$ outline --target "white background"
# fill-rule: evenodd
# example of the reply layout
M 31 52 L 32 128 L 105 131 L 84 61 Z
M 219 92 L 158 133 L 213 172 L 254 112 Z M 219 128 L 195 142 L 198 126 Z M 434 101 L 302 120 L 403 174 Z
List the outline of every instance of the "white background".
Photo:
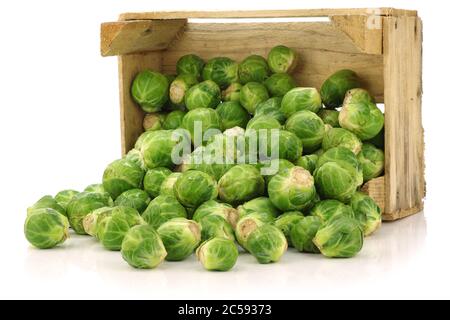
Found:
M 153 299 L 184 298 L 288 298 L 450 298 L 449 199 L 448 183 L 449 109 L 449 33 L 446 1 L 198 1 L 17 1 L 0 1 L 0 137 L 1 141 L 0 210 L 0 298 L 148 298 Z M 24 239 L 22 229 L 27 207 L 44 194 L 53 194 L 64 188 L 83 189 L 86 185 L 100 181 L 104 166 L 120 156 L 119 103 L 116 58 L 101 58 L 99 52 L 99 28 L 101 22 L 116 20 L 119 13 L 129 11 L 180 10 L 321 8 L 334 7 L 376 7 L 417 8 L 424 21 L 424 79 L 423 122 L 425 126 L 427 195 L 425 213 L 396 223 L 386 224 L 377 235 L 369 239 L 360 255 L 352 260 L 332 260 L 289 252 L 279 264 L 259 265 L 248 255 L 240 257 L 236 268 L 228 273 L 213 273 L 204 271 L 194 258 L 182 263 L 164 263 L 158 270 L 136 271 L 128 267 L 118 253 L 107 252 L 89 238 L 74 237 L 61 248 L 49 251 L 31 249 Z

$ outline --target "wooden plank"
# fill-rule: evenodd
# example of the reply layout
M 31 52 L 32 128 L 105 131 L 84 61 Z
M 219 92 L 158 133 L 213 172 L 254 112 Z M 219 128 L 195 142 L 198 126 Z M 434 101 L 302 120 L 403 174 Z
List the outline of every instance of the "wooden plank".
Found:
M 140 107 L 134 102 L 131 96 L 131 85 L 134 78 L 137 74 L 139 72 L 146 69 L 151 69 L 156 71 L 160 71 L 161 63 L 161 52 L 151 52 L 143 54 L 135 54 L 119 56 L 119 73 L 120 95 L 121 125 L 122 154 L 124 155 L 133 148 L 136 140 L 143 131 L 143 123 L 144 113 Z
M 422 24 L 420 18 L 412 17 L 389 17 L 384 19 L 384 40 L 385 108 L 385 154 L 386 168 L 385 173 L 386 202 L 385 212 L 394 220 L 421 211 L 423 207 L 423 199 L 425 195 L 424 166 L 424 148 L 423 129 L 421 121 L 422 73 Z
M 195 53 L 206 59 L 221 55 L 240 60 L 251 54 L 258 54 L 266 56 L 271 48 L 276 45 L 283 44 L 295 49 L 300 54 L 300 64 L 293 74 L 300 86 L 311 86 L 319 88 L 325 79 L 337 70 L 347 68 L 353 69 L 365 80 L 367 89 L 376 97 L 378 102 L 383 102 L 383 56 L 364 54 L 357 48 L 349 37 L 331 23 L 325 22 L 279 22 L 277 23 L 188 23 L 183 34 L 172 42 L 168 49 L 164 52 L 162 70 L 167 73 L 175 72 L 176 61 L 184 54 Z
M 102 56 L 109 56 L 148 51 L 153 51 L 166 49 L 171 42 L 183 28 L 186 23 L 187 19 L 176 19 L 174 20 L 147 20 L 120 22 L 110 22 L 101 24 L 101 52 Z
M 120 20 L 134 20 L 157 19 L 173 19 L 196 18 L 207 18 L 211 19 L 216 18 L 279 18 L 302 17 L 326 17 L 336 15 L 372 15 L 374 14 L 382 16 L 416 16 L 417 12 L 413 10 L 406 10 L 390 8 L 356 8 L 351 9 L 306 9 L 284 10 L 267 10 L 245 11 L 184 11 L 162 12 L 140 12 L 124 13 L 120 15 Z

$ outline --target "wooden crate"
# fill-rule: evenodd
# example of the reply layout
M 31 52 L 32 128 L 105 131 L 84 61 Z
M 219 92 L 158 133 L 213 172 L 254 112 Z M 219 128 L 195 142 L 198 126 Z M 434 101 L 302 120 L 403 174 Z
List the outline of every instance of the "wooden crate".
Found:
M 416 11 L 382 8 L 378 9 L 336 9 L 214 12 L 168 12 L 126 13 L 121 15 L 119 21 L 101 24 L 101 52 L 103 56 L 118 55 L 119 62 L 122 139 L 122 153 L 129 151 L 143 130 L 142 123 L 144 112 L 131 100 L 130 89 L 131 81 L 139 71 L 147 68 L 167 73 L 174 73 L 177 59 L 184 54 L 195 53 L 206 59 L 221 55 L 240 60 L 251 54 L 267 55 L 272 46 L 283 44 L 293 48 L 300 54 L 301 62 L 294 74 L 300 86 L 320 87 L 323 81 L 337 69 L 352 68 L 366 81 L 365 85 L 378 101 L 385 104 L 385 176 L 370 181 L 362 188 L 377 201 L 383 211 L 385 220 L 395 220 L 422 211 L 425 192 L 424 171 L 424 151 L 423 130 L 421 122 L 422 23 Z M 308 21 L 297 21 L 300 19 L 271 19 L 305 17 Z M 326 17 L 320 21 L 309 21 L 315 17 Z M 204 19 L 224 19 L 219 21 L 198 21 Z M 243 21 L 242 18 L 258 18 Z

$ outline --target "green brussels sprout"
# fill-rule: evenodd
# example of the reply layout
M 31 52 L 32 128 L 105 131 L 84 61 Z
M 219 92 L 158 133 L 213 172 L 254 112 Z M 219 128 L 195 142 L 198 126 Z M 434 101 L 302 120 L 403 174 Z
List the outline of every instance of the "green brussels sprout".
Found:
M 189 220 L 185 218 L 174 218 L 161 225 L 157 230 L 167 252 L 166 260 L 171 261 L 180 261 L 185 259 L 192 254 L 199 244 L 201 240 L 201 227 L 197 222 Z
M 222 88 L 224 88 L 235 82 L 239 82 L 238 70 L 239 66 L 238 63 L 229 58 L 225 57 L 218 57 L 212 59 L 208 61 L 203 70 L 202 75 L 204 80 L 211 80 L 218 84 Z
M 384 126 L 383 128 L 375 137 L 371 139 L 365 140 L 366 143 L 369 143 L 380 149 L 384 150 L 385 146 L 385 141 Z
M 311 209 L 310 214 L 312 216 L 318 217 L 322 223 L 326 223 L 333 218 L 339 215 L 345 215 L 354 218 L 354 213 L 351 207 L 339 201 L 335 200 L 324 200 L 319 202 Z
M 356 192 L 351 199 L 350 204 L 356 218 L 360 223 L 364 232 L 364 236 L 368 236 L 372 234 L 381 227 L 382 221 L 381 209 L 379 207 L 372 198 L 360 192 Z
M 216 110 L 208 108 L 198 108 L 188 112 L 183 119 L 182 128 L 186 129 L 190 134 L 191 140 L 194 141 L 194 145 L 197 146 L 202 145 L 196 141 L 200 139 L 196 136 L 200 136 L 203 141 L 203 135 L 209 130 L 214 130 L 221 131 L 221 121 L 219 115 Z M 196 129 L 196 123 L 200 125 L 200 127 Z M 201 128 L 201 133 L 196 131 Z
M 67 206 L 74 196 L 78 194 L 80 192 L 73 190 L 64 190 L 57 193 L 54 198 L 59 205 L 64 209 L 64 211 L 63 215 L 66 215 Z
M 288 245 L 286 238 L 281 230 L 274 226 L 269 224 L 265 224 L 255 229 L 248 237 L 246 245 L 250 253 L 256 258 L 259 263 L 263 264 L 267 264 L 273 262 L 277 262 L 281 259 L 282 255 L 286 252 Z
M 322 225 L 322 221 L 318 217 L 314 216 L 309 216 L 302 219 L 292 226 L 290 233 L 292 244 L 299 252 L 312 253 L 320 253 L 319 249 L 316 246 L 313 242 L 313 240 Z
M 364 183 L 372 179 L 379 177 L 383 173 L 384 169 L 384 152 L 373 145 L 368 143 L 363 143 L 361 152 L 358 154 L 357 158 L 362 167 Z
M 186 113 L 187 112 L 185 112 L 181 110 L 175 110 L 169 113 L 168 113 L 162 124 L 162 128 L 165 130 L 174 130 L 180 128 L 182 124 L 182 121 Z
M 46 195 L 39 199 L 37 202 L 27 209 L 27 214 L 29 214 L 33 211 L 37 209 L 43 209 L 48 208 L 52 209 L 65 216 L 67 216 L 66 209 L 59 204 L 52 196 L 48 195 Z
M 201 232 L 201 237 L 202 241 L 206 241 L 212 238 L 218 237 L 228 239 L 233 241 L 235 240 L 234 233 L 233 229 L 230 223 L 222 217 L 218 215 L 207 215 L 200 220 Z
M 292 89 L 284 95 L 281 105 L 281 110 L 285 117 L 289 118 L 297 112 L 307 110 L 316 113 L 322 108 L 322 104 L 320 96 L 316 88 L 304 88 L 298 87 Z
M 123 259 L 132 267 L 140 269 L 149 269 L 157 267 L 165 258 L 167 254 L 167 252 L 161 239 L 158 234 L 154 229 L 154 228 L 148 225 L 138 225 L 129 230 L 123 239 L 121 252 Z
M 98 238 L 98 231 L 100 223 L 103 219 L 111 214 L 113 210 L 113 207 L 102 207 L 98 209 L 97 209 L 86 215 L 83 219 L 83 227 L 86 233 L 87 234 L 93 237 Z
M 117 206 L 113 208 L 110 214 L 105 216 L 97 225 L 97 236 L 104 248 L 113 251 L 119 251 L 122 246 L 122 242 L 127 232 L 133 227 L 137 225 L 144 224 L 144 221 L 141 217 L 138 211 L 130 207 Z
M 281 124 L 274 118 L 270 116 L 262 115 L 264 116 L 255 117 L 250 120 L 247 125 L 247 130 L 259 130 L 264 129 L 268 130 L 275 129 L 281 129 Z
M 282 98 L 285 94 L 291 90 L 296 87 L 296 83 L 293 77 L 286 73 L 275 73 L 267 79 L 264 83 L 272 97 L 280 97 Z
M 272 48 L 269 53 L 268 58 L 268 63 L 270 70 L 274 73 L 292 73 L 297 66 L 298 62 L 298 56 L 296 52 L 292 49 L 282 45 L 279 45 Z
M 329 125 L 332 127 L 337 128 L 341 127 L 340 126 L 339 121 L 339 111 L 326 109 L 322 109 L 318 112 L 318 116 L 323 120 L 324 124 Z
M 186 209 L 179 203 L 175 197 L 168 195 L 160 195 L 151 201 L 147 209 L 143 212 L 142 217 L 147 223 L 157 229 L 164 223 L 174 218 L 186 218 L 187 216 Z
M 236 226 L 235 233 L 236 239 L 242 248 L 248 251 L 247 244 L 247 240 L 250 234 L 259 227 L 267 223 L 273 223 L 276 219 L 272 217 L 266 212 L 262 213 L 256 211 L 252 211 L 245 215 L 240 218 Z
M 240 103 L 250 114 L 254 114 L 256 109 L 257 105 L 269 99 L 269 94 L 266 88 L 263 84 L 256 82 L 249 82 L 243 86 L 240 91 Z
M 259 220 L 263 221 L 265 223 L 269 223 L 273 222 L 280 213 L 277 207 L 276 208 L 269 198 L 265 197 L 258 197 L 247 202 L 237 208 L 238 214 L 240 218 L 242 218 L 248 215 L 255 213 L 257 214 Z
M 235 101 L 239 102 L 240 100 L 240 92 L 242 88 L 242 84 L 241 84 L 237 82 L 233 82 L 235 83 L 231 83 L 226 89 L 222 91 L 222 101 Z
M 193 86 L 186 92 L 185 101 L 186 106 L 188 110 L 193 110 L 197 108 L 216 108 L 220 101 L 221 93 L 219 86 L 214 82 L 210 80 L 206 80 Z
M 330 220 L 319 229 L 313 240 L 314 243 L 323 255 L 330 258 L 349 258 L 355 256 L 362 248 L 364 239 L 363 232 L 358 222 L 354 219 L 344 215 L 340 215 Z
M 146 171 L 147 169 L 145 165 L 144 160 L 141 153 L 138 149 L 133 149 L 129 151 L 124 158 L 125 159 L 128 161 L 132 162 L 139 166 L 142 170 Z
M 326 151 L 332 148 L 337 147 L 344 147 L 350 150 L 355 154 L 358 154 L 361 150 L 362 144 L 358 137 L 349 131 L 345 129 L 341 128 L 332 128 L 325 131 L 323 138 L 322 145 L 323 150 Z
M 108 165 L 103 174 L 103 186 L 108 194 L 110 194 L 113 199 L 115 199 L 121 194 L 126 191 L 131 189 L 140 188 L 145 172 L 135 163 L 125 159 L 121 159 L 115 161 Z
M 203 266 L 206 270 L 215 271 L 227 271 L 233 268 L 238 258 L 239 253 L 236 244 L 231 240 L 223 238 L 213 238 L 201 244 L 197 249 L 196 254 L 199 260 Z
M 305 152 L 310 153 L 316 151 L 322 144 L 323 139 L 325 134 L 325 126 L 321 118 L 314 113 L 310 111 L 304 110 L 305 111 L 300 111 L 292 115 L 287 121 L 285 126 L 286 130 L 294 133 L 301 141 Z
M 160 195 L 167 195 L 174 196 L 175 198 L 174 186 L 176 182 L 181 175 L 181 173 L 177 172 L 175 172 L 170 174 L 165 178 L 161 184 L 160 189 Z
M 263 82 L 269 77 L 270 73 L 269 67 L 267 63 L 266 59 L 261 56 L 257 55 L 251 55 L 243 60 L 239 65 L 238 71 L 239 79 L 241 83 L 245 84 L 249 82 Z
M 361 87 L 361 81 L 358 76 L 354 71 L 345 69 L 336 72 L 327 79 L 325 81 L 322 85 L 320 92 L 324 105 L 328 108 L 332 109 L 337 108 L 341 106 L 344 100 L 345 96 L 348 91 L 352 89 Z
M 284 171 L 293 167 L 295 167 L 293 163 L 287 160 L 283 159 L 275 159 L 271 160 L 261 168 L 261 172 L 263 173 L 267 187 L 272 178 L 276 175 Z M 273 169 L 275 169 L 269 174 L 264 174 L 265 173 L 269 173 L 266 171 Z M 262 171 L 263 168 L 268 170 L 266 170 Z M 267 169 L 270 168 L 272 169 Z
M 368 140 L 373 138 L 378 135 L 383 128 L 384 124 L 384 116 L 380 109 L 379 110 L 373 99 L 368 92 L 363 89 L 354 89 L 347 92 L 342 109 L 339 115 L 339 120 L 340 126 L 352 132 L 362 140 Z
M 222 125 L 223 129 L 229 129 L 233 128 L 237 126 L 245 128 L 250 118 L 250 117 L 246 110 L 240 105 L 238 101 L 227 101 L 219 104 L 216 110 L 221 120 Z
M 282 231 L 285 236 L 289 246 L 292 246 L 291 235 L 291 231 L 295 224 L 296 224 L 305 217 L 303 215 L 301 212 L 295 211 L 290 211 L 292 212 L 288 212 L 281 214 L 283 215 L 278 216 L 274 223 L 275 226 Z
M 280 159 L 285 159 L 294 162 L 302 155 L 303 149 L 303 145 L 301 140 L 293 133 L 289 131 L 283 130 L 279 131 L 278 147 L 279 155 L 278 155 Z M 271 144 L 271 148 L 274 146 Z
M 317 163 L 317 168 L 319 168 L 326 163 L 331 162 L 336 162 L 344 168 L 349 171 L 350 175 L 354 177 L 358 187 L 363 184 L 363 172 L 360 164 L 357 158 L 349 149 L 342 147 L 336 147 L 328 150 L 321 155 Z
M 225 173 L 218 183 L 219 189 L 219 196 L 221 200 L 232 205 L 242 203 L 264 194 L 265 188 L 265 182 L 258 169 L 251 165 L 247 164 L 241 164 L 233 167 Z
M 220 203 L 214 200 L 210 200 L 205 202 L 196 209 L 193 216 L 193 220 L 200 223 L 205 217 L 212 216 L 217 216 L 221 217 L 227 221 L 231 225 L 233 229 L 235 228 L 239 217 L 237 210 L 230 205 L 225 203 Z
M 101 193 L 81 192 L 73 197 L 69 203 L 67 207 L 67 215 L 71 226 L 74 231 L 78 234 L 82 235 L 86 234 L 83 225 L 83 220 L 85 216 L 97 209 L 108 206 L 112 206 L 113 202 L 109 195 L 105 193 Z
M 191 170 L 181 173 L 181 175 L 177 180 L 174 186 L 175 195 L 179 202 L 185 207 L 196 208 L 206 201 L 216 199 L 218 195 L 217 182 L 209 175 L 201 171 Z
M 268 190 L 269 197 L 272 203 L 279 209 L 283 211 L 292 211 L 301 210 L 307 207 L 316 197 L 316 192 L 312 175 L 306 170 L 300 167 L 293 167 L 282 172 L 273 177 L 269 183 Z
M 164 105 L 168 100 L 169 86 L 169 81 L 165 76 L 159 73 L 148 70 L 144 70 L 138 74 L 133 81 L 131 89 L 131 93 L 133 98 L 145 112 L 156 112 L 161 110 Z
M 277 120 L 280 124 L 284 124 L 286 120 L 284 114 L 280 111 L 282 98 L 280 97 L 274 97 L 260 103 L 256 106 L 255 115 L 254 115 L 256 119 L 256 117 L 265 116 L 269 116 Z
M 66 216 L 51 208 L 35 208 L 30 211 L 26 219 L 24 226 L 24 230 L 25 236 L 29 243 L 35 247 L 41 249 L 49 249 L 63 243 L 69 236 L 69 223 Z
M 194 54 L 189 54 L 182 56 L 177 62 L 176 66 L 176 70 L 178 75 L 185 74 L 193 75 L 194 76 L 198 79 L 200 79 L 205 64 L 203 60 L 198 56 Z
M 185 106 L 186 103 L 187 93 L 192 87 L 198 84 L 196 76 L 191 74 L 181 74 L 170 84 L 169 93 L 169 97 L 172 104 L 179 106 Z M 198 91 L 195 93 L 197 94 L 200 92 Z
M 144 118 L 143 123 L 143 127 L 145 131 L 152 131 L 161 130 L 162 128 L 162 124 L 166 116 L 165 114 L 157 112 L 153 112 L 151 113 L 147 113 Z
M 150 197 L 154 198 L 160 195 L 161 186 L 165 179 L 171 175 L 172 173 L 169 169 L 162 167 L 157 168 L 151 169 L 147 171 L 144 177 L 143 184 L 144 189 L 150 196 Z
M 319 156 L 315 154 L 309 154 L 311 155 L 306 155 L 301 157 L 296 161 L 295 165 L 296 165 L 303 168 L 307 170 L 312 174 L 313 174 L 316 168 L 317 163 L 319 158 Z
M 121 206 L 130 207 L 137 210 L 141 214 L 147 207 L 151 199 L 148 194 L 144 191 L 140 189 L 130 189 L 121 194 L 115 201 L 115 206 Z

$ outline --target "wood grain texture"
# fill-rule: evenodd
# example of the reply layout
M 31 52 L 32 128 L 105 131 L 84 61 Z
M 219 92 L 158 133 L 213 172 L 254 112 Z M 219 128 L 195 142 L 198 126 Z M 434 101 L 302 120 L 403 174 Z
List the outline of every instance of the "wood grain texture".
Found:
M 420 18 L 414 17 L 386 17 L 383 22 L 384 28 L 385 117 L 385 187 L 386 191 L 385 208 L 386 215 L 396 219 L 421 211 L 423 207 L 423 199 L 425 195 L 424 166 L 424 148 L 423 129 L 421 121 L 422 73 L 422 24 Z
M 371 197 L 377 204 L 380 208 L 384 216 L 385 210 L 385 177 L 383 176 L 375 179 L 373 179 L 365 183 L 361 189 L 361 191 L 365 193 Z
M 383 55 L 371 55 L 362 53 L 347 35 L 331 23 L 323 22 L 279 22 L 275 23 L 188 23 L 183 33 L 176 39 L 172 43 L 164 53 L 162 68 L 164 72 L 173 73 L 178 59 L 184 54 L 195 53 L 207 60 L 218 55 L 226 56 L 239 61 L 251 54 L 258 54 L 266 56 L 273 46 L 281 44 L 294 48 L 300 54 L 300 64 L 293 74 L 300 86 L 313 86 L 319 88 L 327 77 L 339 69 L 350 68 L 354 70 L 366 81 L 365 85 L 376 98 L 377 102 L 383 102 L 384 85 L 383 80 Z
M 131 94 L 131 85 L 134 78 L 137 74 L 139 72 L 146 69 L 151 69 L 156 71 L 160 71 L 161 63 L 161 52 L 151 52 L 143 54 L 134 54 L 119 56 L 119 77 L 120 93 L 121 127 L 122 155 L 124 155 L 133 148 L 136 140 L 143 131 L 143 125 L 144 113 L 140 107 L 133 101 Z
M 204 18 L 264 18 L 309 17 L 326 17 L 334 15 L 372 15 L 374 14 L 382 16 L 416 16 L 418 12 L 411 10 L 406 10 L 390 8 L 358 8 L 356 9 L 307 9 L 285 10 L 267 10 L 245 11 L 186 11 L 164 12 L 149 12 L 125 13 L 120 15 L 120 20 L 162 19 Z

